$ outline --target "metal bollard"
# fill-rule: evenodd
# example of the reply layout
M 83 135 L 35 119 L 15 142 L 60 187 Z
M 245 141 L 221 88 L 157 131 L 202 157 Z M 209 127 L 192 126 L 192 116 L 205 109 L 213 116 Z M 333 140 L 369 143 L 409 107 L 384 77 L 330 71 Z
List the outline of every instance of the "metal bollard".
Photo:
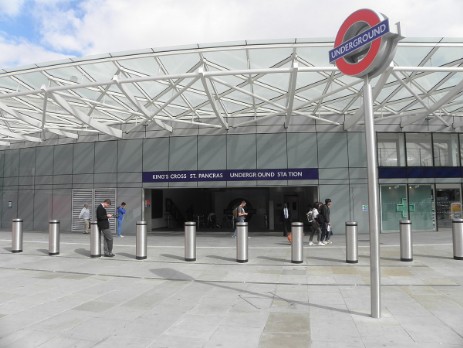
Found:
M 357 222 L 353 221 L 345 221 L 346 244 L 346 263 L 358 263 L 358 229 Z
M 248 262 L 248 223 L 246 222 L 236 222 L 236 258 L 237 262 L 242 263 Z
M 303 223 L 301 222 L 293 222 L 291 225 L 292 242 L 291 243 L 291 262 L 294 263 L 302 263 L 303 261 Z
M 147 222 L 145 221 L 137 221 L 136 224 L 136 259 L 139 260 L 146 259 L 147 257 Z
M 90 255 L 92 258 L 101 257 L 101 238 L 99 229 L 97 225 L 97 221 L 91 221 L 90 224 Z
M 452 220 L 452 229 L 453 249 L 454 259 L 459 260 L 463 260 L 463 219 L 459 218 L 456 218 Z
M 60 221 L 58 220 L 50 220 L 49 223 L 49 255 L 58 255 L 60 252 Z
M 18 218 L 12 220 L 12 250 L 10 250 L 14 253 L 22 252 L 23 250 L 23 227 L 22 229 L 23 220 Z
M 400 223 L 400 261 L 413 261 L 413 247 L 412 243 L 411 224 L 411 220 L 401 220 Z
M 196 222 L 192 221 L 188 221 L 184 223 L 185 235 L 185 239 L 184 241 L 185 245 L 184 249 L 185 257 L 185 261 L 196 261 Z

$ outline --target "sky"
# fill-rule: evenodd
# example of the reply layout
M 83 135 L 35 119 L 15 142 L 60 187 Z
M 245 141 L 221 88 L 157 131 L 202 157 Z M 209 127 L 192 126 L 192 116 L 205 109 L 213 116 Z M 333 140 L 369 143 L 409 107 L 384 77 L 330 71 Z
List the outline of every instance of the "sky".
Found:
M 112 52 L 185 45 L 250 40 L 263 40 L 305 38 L 334 38 L 342 22 L 353 12 L 362 8 L 369 8 L 388 16 L 392 24 L 400 21 L 403 37 L 463 37 L 463 0 L 457 0 L 169 0 L 0 0 L 0 69 L 25 66 L 30 64 L 58 60 L 69 57 L 82 57 Z

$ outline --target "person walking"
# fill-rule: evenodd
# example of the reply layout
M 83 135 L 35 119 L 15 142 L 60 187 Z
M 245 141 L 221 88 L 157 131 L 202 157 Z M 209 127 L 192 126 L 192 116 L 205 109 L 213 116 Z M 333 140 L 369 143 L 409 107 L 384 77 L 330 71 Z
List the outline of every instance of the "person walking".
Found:
M 84 229 L 83 234 L 89 234 L 90 232 L 90 211 L 87 203 L 85 203 L 79 215 L 79 218 L 84 220 Z
M 326 244 L 332 244 L 332 241 L 330 239 L 331 230 L 330 219 L 330 209 L 332 205 L 332 200 L 328 198 L 326 199 L 325 200 L 325 204 L 321 206 L 319 217 L 319 220 L 321 224 L 321 228 L 322 234 L 321 241 Z
M 117 213 L 116 211 L 117 217 L 117 236 L 121 238 L 125 237 L 122 234 L 122 224 L 124 217 L 124 216 L 126 213 L 126 203 L 124 202 L 122 202 L 120 206 L 117 209 Z
M 292 241 L 291 228 L 290 223 L 291 219 L 287 203 L 284 203 L 284 204 L 281 216 L 283 223 L 283 230 L 284 228 L 283 236 L 287 236 L 289 242 L 291 243 Z
M 307 219 L 309 224 L 309 244 L 310 246 L 314 245 L 313 240 L 314 235 L 316 234 L 317 236 L 317 241 L 318 245 L 325 245 L 321 240 L 321 230 L 320 225 L 318 221 L 319 212 L 318 210 L 322 204 L 321 202 L 315 202 L 313 206 L 306 215 L 307 215 Z
M 113 214 L 107 213 L 106 209 L 111 206 L 111 200 L 106 199 L 96 208 L 97 225 L 101 234 L 103 235 L 104 243 L 104 257 L 112 257 L 116 256 L 112 253 L 113 245 L 113 239 L 110 228 L 109 222 L 109 218 L 113 217 Z
M 235 226 L 234 231 L 233 238 L 236 238 L 237 225 L 236 227 L 237 222 L 243 222 L 245 221 L 245 217 L 249 214 L 244 210 L 244 208 L 246 205 L 246 201 L 242 200 L 239 206 L 234 209 L 236 209 L 233 214 L 234 218 Z

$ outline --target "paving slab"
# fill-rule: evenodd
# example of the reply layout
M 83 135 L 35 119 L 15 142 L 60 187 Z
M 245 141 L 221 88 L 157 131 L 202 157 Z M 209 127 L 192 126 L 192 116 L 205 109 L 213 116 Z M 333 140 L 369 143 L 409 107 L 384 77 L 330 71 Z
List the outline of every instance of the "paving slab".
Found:
M 380 235 L 381 265 L 381 318 L 372 318 L 370 311 L 370 268 L 368 235 L 359 235 L 359 263 L 347 264 L 344 235 L 334 235 L 334 244 L 326 246 L 304 244 L 304 263 L 291 264 L 291 247 L 280 233 L 250 233 L 248 263 L 236 263 L 236 242 L 230 234 L 212 230 L 197 233 L 197 262 L 184 262 L 183 234 L 177 231 L 160 231 L 148 234 L 148 256 L 146 260 L 135 260 L 135 237 L 115 238 L 114 258 L 90 258 L 89 236 L 67 232 L 61 233 L 60 255 L 48 256 L 48 232 L 24 232 L 23 253 L 11 253 L 11 231 L 0 231 L 0 347 L 16 348 L 33 347 L 170 347 L 199 347 L 203 348 L 220 347 L 270 348 L 277 347 L 345 348 L 410 347 L 463 347 L 463 261 L 453 259 L 451 231 L 429 232 L 414 232 L 413 262 L 400 262 L 399 233 Z

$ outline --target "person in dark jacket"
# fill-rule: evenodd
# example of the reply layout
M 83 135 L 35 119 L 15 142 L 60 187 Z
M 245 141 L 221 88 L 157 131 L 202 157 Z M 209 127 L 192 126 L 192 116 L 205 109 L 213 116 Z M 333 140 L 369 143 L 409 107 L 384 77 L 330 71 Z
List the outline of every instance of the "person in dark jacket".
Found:
M 281 219 L 283 223 L 283 236 L 287 236 L 289 242 L 293 241 L 292 240 L 291 231 L 291 218 L 287 203 L 284 203 L 284 205 L 281 214 Z
M 113 245 L 113 239 L 108 219 L 112 217 L 112 214 L 107 213 L 106 208 L 111 207 L 111 200 L 106 199 L 96 208 L 97 225 L 101 234 L 103 235 L 104 243 L 104 257 L 112 257 L 116 256 L 112 253 Z
M 330 241 L 330 234 L 331 230 L 330 221 L 330 209 L 332 205 L 332 201 L 328 198 L 329 199 L 325 199 L 325 204 L 321 207 L 319 216 L 318 216 L 322 233 L 321 241 L 326 244 L 332 244 L 332 241 Z
M 308 220 L 309 228 L 309 246 L 313 245 L 313 238 L 316 233 L 317 237 L 317 244 L 320 245 L 325 245 L 321 240 L 321 230 L 319 222 L 319 214 L 320 216 L 319 210 L 323 204 L 320 202 L 315 202 L 313 206 L 306 215 Z

